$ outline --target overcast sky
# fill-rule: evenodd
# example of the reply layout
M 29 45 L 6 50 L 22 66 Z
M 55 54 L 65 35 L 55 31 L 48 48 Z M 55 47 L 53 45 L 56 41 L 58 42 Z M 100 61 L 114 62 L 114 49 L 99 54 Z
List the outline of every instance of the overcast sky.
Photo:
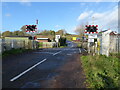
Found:
M 20 29 L 23 25 L 36 24 L 36 19 L 40 20 L 39 21 L 38 28 L 40 30 L 46 30 L 44 29 L 50 30 L 54 30 L 56 31 L 60 29 L 64 29 L 69 33 L 74 33 L 74 31 L 76 27 L 77 26 L 84 23 L 86 24 L 87 22 L 92 25 L 94 20 L 94 24 L 99 26 L 99 30 L 105 30 L 110 28 L 111 30 L 116 31 L 118 26 L 118 3 L 116 2 L 99 2 L 101 1 L 97 2 L 29 2 L 29 0 L 22 0 L 19 2 L 2 2 L 2 29 L 3 31 L 10 30 L 8 31 L 20 30 Z M 92 18 L 93 16 L 94 18 L 94 19 Z

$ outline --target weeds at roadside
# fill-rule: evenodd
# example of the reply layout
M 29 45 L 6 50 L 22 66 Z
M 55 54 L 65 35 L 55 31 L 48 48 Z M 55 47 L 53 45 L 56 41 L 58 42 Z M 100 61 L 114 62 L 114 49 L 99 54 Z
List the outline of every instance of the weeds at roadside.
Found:
M 82 56 L 81 58 L 83 67 L 87 78 L 86 82 L 89 83 L 90 86 L 88 87 L 97 89 L 112 88 L 117 88 L 119 87 L 118 82 L 119 84 L 119 80 L 118 79 L 120 75 L 120 71 L 118 70 L 119 64 L 117 63 L 120 63 L 119 59 L 118 58 L 120 54 L 112 54 L 108 57 L 104 55 L 98 55 L 92 56 L 90 55 L 86 56 Z
M 2 53 L 2 57 L 5 57 L 9 55 L 13 55 L 21 53 L 28 51 L 31 51 L 31 49 L 12 49 L 10 50 L 5 51 Z

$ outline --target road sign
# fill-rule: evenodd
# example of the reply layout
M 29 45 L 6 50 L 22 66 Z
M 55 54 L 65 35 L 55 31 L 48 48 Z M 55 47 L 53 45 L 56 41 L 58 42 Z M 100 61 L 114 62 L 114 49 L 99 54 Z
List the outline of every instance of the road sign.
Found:
M 35 40 L 36 38 L 36 36 L 32 37 L 33 36 L 29 36 L 29 40 Z
M 56 39 L 60 39 L 60 35 L 56 35 Z
M 76 40 L 77 40 L 77 37 L 74 37 L 71 39 Z
M 56 35 L 55 40 L 57 42 L 59 42 L 60 36 L 61 35 Z
M 97 35 L 93 35 L 95 34 L 91 35 L 88 35 L 88 38 L 91 39 L 97 38 Z
M 88 39 L 88 42 L 94 42 L 94 39 Z
M 99 33 L 97 32 L 98 28 L 97 30 L 98 25 L 94 26 L 96 25 L 86 25 L 86 28 L 84 33 L 89 33 L 90 35 L 90 33 L 94 34 L 95 33 Z
M 35 32 L 37 28 L 35 27 L 38 25 L 26 25 L 26 32 Z

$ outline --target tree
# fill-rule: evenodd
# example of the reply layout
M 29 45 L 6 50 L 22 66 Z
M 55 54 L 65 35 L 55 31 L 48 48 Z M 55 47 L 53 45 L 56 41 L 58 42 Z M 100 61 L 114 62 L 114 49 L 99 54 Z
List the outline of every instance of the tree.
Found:
M 47 30 L 45 30 L 41 32 L 43 36 L 44 35 L 50 35 L 50 32 Z
M 12 32 L 8 31 L 6 31 L 2 33 L 2 36 L 12 36 Z
M 50 34 L 53 35 L 55 35 L 55 31 L 51 30 L 50 29 Z
M 63 29 L 59 30 L 55 33 L 61 35 L 62 36 L 66 34 L 66 31 Z
M 59 39 L 60 45 L 61 46 L 66 46 L 66 38 L 62 37 Z
M 23 31 L 20 31 L 18 30 L 13 32 L 13 36 L 24 36 L 25 35 Z
M 51 30 L 43 30 L 45 31 L 41 31 L 40 35 L 53 35 L 54 36 L 55 35 L 55 31 Z
M 26 32 L 26 25 L 25 25 L 21 27 L 21 30 L 24 32 Z
M 81 25 L 76 26 L 75 31 L 79 36 L 80 34 L 80 37 L 84 36 L 85 26 L 85 24 L 81 24 Z
M 19 31 L 14 31 L 13 34 L 13 36 L 19 36 Z
M 2 32 L 0 30 L 0 38 L 2 36 Z
M 30 34 L 27 34 L 26 31 L 26 25 L 23 26 L 19 29 L 23 30 L 21 32 L 22 36 L 24 33 L 24 36 L 30 36 Z
M 23 31 L 19 31 L 19 36 L 25 36 L 25 33 Z

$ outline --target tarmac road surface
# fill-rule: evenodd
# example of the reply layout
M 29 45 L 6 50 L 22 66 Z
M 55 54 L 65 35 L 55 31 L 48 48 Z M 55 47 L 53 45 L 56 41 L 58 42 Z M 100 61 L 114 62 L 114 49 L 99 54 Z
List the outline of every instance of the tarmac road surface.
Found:
M 6 88 L 21 88 L 21 89 L 22 90 L 22 88 L 37 88 L 41 88 L 41 83 L 45 80 L 47 80 L 59 74 L 59 72 L 56 72 L 56 69 L 60 68 L 70 60 L 68 59 L 75 59 L 75 55 L 78 54 L 82 54 L 80 53 L 85 52 L 85 50 L 81 48 L 77 48 L 75 43 L 68 41 L 67 40 L 68 46 L 69 47 L 63 48 L 55 48 L 45 49 L 41 49 L 31 52 L 14 56 L 9 57 L 5 58 L 3 58 L 2 63 L 2 80 L 3 78 L 2 83 L 3 89 Z

